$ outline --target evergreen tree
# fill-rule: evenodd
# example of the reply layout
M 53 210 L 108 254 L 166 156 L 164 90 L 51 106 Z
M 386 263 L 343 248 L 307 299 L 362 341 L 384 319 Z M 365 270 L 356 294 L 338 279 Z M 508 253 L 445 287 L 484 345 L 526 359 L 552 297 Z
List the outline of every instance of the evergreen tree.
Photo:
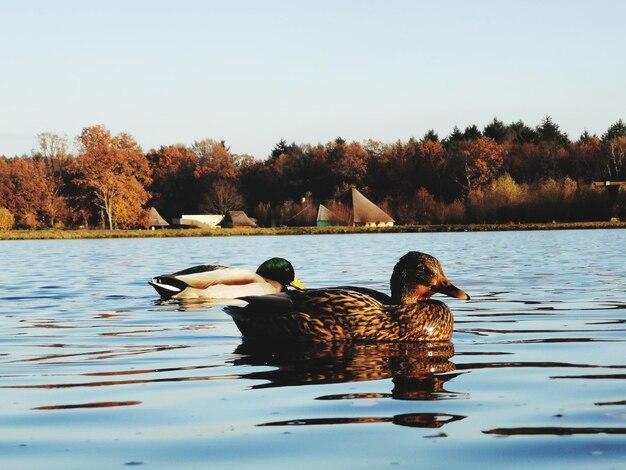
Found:
M 606 133 L 602 135 L 602 139 L 605 143 L 617 137 L 626 137 L 626 123 L 624 123 L 622 119 L 620 119 L 608 128 Z
M 507 128 L 507 139 L 511 142 L 520 144 L 525 143 L 536 143 L 538 139 L 538 136 L 536 131 L 525 124 L 523 121 L 520 120 L 510 124 Z
M 542 122 L 536 129 L 539 142 L 552 143 L 565 147 L 571 143 L 567 135 L 561 131 L 558 125 L 552 121 L 551 117 L 547 116 Z
M 455 125 L 452 131 L 446 138 L 443 143 L 448 147 L 454 146 L 459 144 L 460 143 L 465 140 L 464 134 L 461 132 L 459 128 Z
M 464 139 L 466 140 L 470 140 L 472 141 L 477 140 L 482 137 L 482 134 L 478 128 L 474 123 L 473 125 L 469 126 L 467 126 L 463 134 Z
M 426 141 L 438 142 L 439 140 L 438 134 L 432 129 L 429 129 L 424 135 L 423 139 L 421 140 Z
M 272 150 L 271 155 L 270 155 L 272 159 L 276 159 L 280 157 L 281 155 L 286 154 L 290 154 L 292 148 L 291 147 L 293 146 L 288 145 L 286 141 L 282 138 L 274 147 Z
M 484 127 L 483 132 L 483 136 L 488 137 L 494 140 L 498 143 L 501 143 L 505 141 L 507 137 L 507 128 L 503 122 L 494 117 L 493 121 Z

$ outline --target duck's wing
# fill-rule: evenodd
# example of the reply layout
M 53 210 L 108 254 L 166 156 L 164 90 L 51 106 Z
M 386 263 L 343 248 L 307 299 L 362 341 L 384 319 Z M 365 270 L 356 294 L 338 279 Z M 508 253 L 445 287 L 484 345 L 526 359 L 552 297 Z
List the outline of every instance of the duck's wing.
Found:
M 361 308 L 372 306 L 382 306 L 382 302 L 374 296 L 368 294 L 367 290 L 384 297 L 384 294 L 365 288 L 363 292 L 354 289 L 344 288 L 327 288 L 323 289 L 311 289 L 304 291 L 289 291 L 267 295 L 239 297 L 249 304 L 244 308 L 247 313 L 258 315 L 262 313 L 276 315 L 298 311 L 313 315 L 321 314 L 340 315 L 348 312 L 357 311 Z M 241 307 L 235 307 L 238 312 Z
M 198 274 L 217 270 L 226 269 L 226 266 L 220 265 L 197 265 L 171 274 L 166 276 L 180 276 L 185 275 Z
M 388 305 L 394 304 L 392 298 L 388 295 L 379 291 L 373 289 L 355 286 L 341 286 L 333 288 L 334 289 L 352 291 L 360 293 L 370 297 L 383 304 Z
M 188 287 L 189 284 L 183 280 L 189 278 L 190 280 L 204 275 L 208 273 L 224 269 L 224 266 L 216 265 L 197 265 L 175 273 L 157 276 L 153 278 L 148 282 L 159 294 L 163 298 L 168 299 L 181 292 Z
M 224 285 L 243 285 L 257 283 L 266 283 L 264 278 L 251 271 L 246 269 L 218 266 L 197 266 L 166 276 L 160 276 L 164 279 L 175 279 L 180 282 L 182 282 L 187 286 L 197 289 L 206 289 L 211 286 L 219 284 Z
M 265 285 L 269 282 L 262 277 L 253 272 L 246 269 L 226 267 L 217 265 L 199 265 L 172 274 L 157 276 L 148 283 L 153 286 L 162 297 L 167 299 L 179 294 L 187 288 L 191 288 L 201 291 L 209 288 L 213 286 L 226 286 L 231 287 L 257 285 Z
M 297 304 L 293 298 L 295 294 L 297 298 L 298 291 L 288 291 L 286 292 L 276 293 L 264 295 L 260 295 L 239 297 L 238 299 L 249 303 L 245 310 L 256 312 L 261 312 L 282 313 L 292 311 Z

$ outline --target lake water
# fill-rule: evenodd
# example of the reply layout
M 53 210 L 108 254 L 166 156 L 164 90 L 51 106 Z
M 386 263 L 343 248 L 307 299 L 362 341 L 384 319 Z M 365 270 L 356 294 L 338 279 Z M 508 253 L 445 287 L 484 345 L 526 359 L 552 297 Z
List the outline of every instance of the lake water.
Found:
M 401 234 L 50 241 L 0 241 L 0 469 L 164 468 L 303 469 L 336 468 L 626 468 L 626 230 Z M 238 330 L 220 306 L 197 303 L 161 302 L 146 280 L 196 264 L 217 263 L 254 268 L 267 257 L 283 256 L 291 260 L 301 281 L 310 287 L 353 284 L 387 291 L 391 269 L 400 256 L 411 249 L 436 255 L 451 281 L 473 297 L 469 302 L 441 297 L 455 313 L 455 330 L 451 346 L 432 350 L 413 345 L 345 345 L 285 350 L 252 350 L 243 346 Z

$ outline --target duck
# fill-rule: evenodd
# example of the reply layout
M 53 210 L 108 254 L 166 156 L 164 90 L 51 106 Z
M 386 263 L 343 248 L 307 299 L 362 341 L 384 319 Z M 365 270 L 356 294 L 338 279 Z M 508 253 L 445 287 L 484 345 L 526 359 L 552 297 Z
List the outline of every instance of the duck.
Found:
M 434 342 L 449 341 L 453 331 L 453 317 L 447 304 L 430 298 L 437 293 L 459 299 L 470 300 L 470 295 L 452 284 L 443 272 L 440 262 L 433 256 L 412 250 L 401 257 L 394 267 L 390 282 L 391 296 L 371 289 L 349 286 L 284 292 L 262 296 L 247 296 L 240 299 L 248 303 L 244 306 L 229 305 L 223 310 L 231 316 L 244 339 L 250 342 L 263 342 L 280 343 L 289 342 L 306 343 L 349 342 Z
M 306 289 L 296 276 L 293 265 L 284 258 L 274 257 L 263 262 L 255 272 L 247 269 L 217 265 L 198 265 L 171 274 L 161 275 L 153 278 L 148 282 L 163 299 L 232 299 L 244 296 L 259 296 L 286 291 L 288 285 L 298 289 Z

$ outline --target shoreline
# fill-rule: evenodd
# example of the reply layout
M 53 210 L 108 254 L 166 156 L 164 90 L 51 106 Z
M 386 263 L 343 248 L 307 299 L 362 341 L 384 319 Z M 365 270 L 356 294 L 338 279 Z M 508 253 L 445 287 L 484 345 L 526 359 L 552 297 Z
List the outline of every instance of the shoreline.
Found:
M 0 231 L 0 240 L 40 240 L 63 239 L 100 239 L 123 238 L 161 238 L 194 237 L 231 236 L 270 236 L 293 235 L 340 234 L 376 233 L 417 233 L 462 232 L 514 231 L 551 230 L 604 229 L 621 229 L 626 228 L 626 222 L 610 222 L 568 222 L 509 224 L 460 224 L 438 225 L 401 225 L 390 227 L 356 227 L 348 226 L 312 227 L 235 228 L 229 229 L 220 228 L 210 229 L 107 230 L 97 229 L 70 229 L 18 230 Z

